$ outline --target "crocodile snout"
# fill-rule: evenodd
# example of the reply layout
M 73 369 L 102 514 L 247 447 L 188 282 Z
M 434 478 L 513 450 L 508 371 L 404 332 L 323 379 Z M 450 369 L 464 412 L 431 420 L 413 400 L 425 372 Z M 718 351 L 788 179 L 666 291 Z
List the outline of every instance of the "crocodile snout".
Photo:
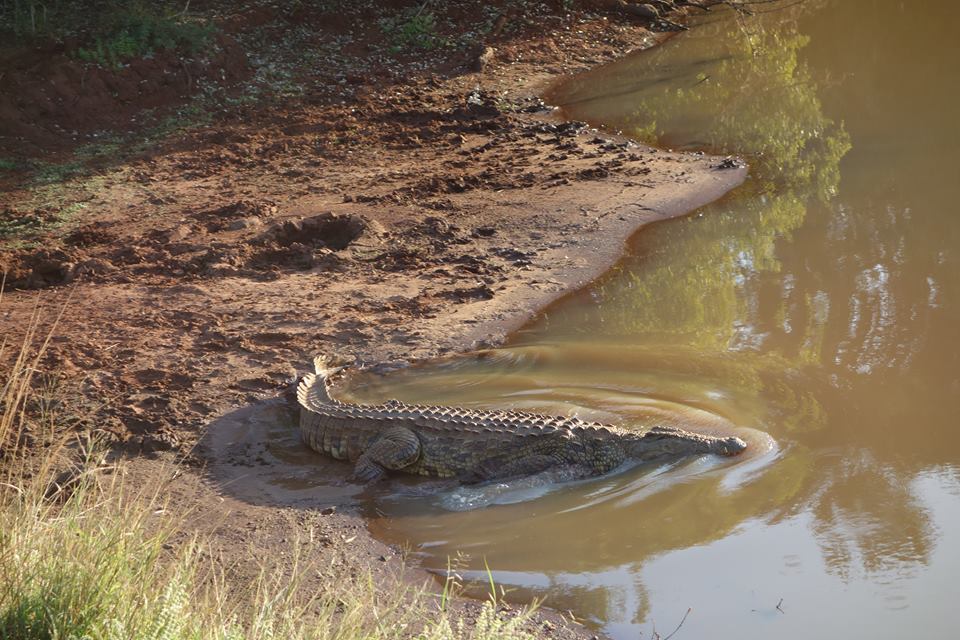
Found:
M 744 451 L 748 447 L 745 441 L 738 437 L 728 437 L 720 440 L 717 444 L 717 453 L 721 455 L 728 456 L 736 455 Z

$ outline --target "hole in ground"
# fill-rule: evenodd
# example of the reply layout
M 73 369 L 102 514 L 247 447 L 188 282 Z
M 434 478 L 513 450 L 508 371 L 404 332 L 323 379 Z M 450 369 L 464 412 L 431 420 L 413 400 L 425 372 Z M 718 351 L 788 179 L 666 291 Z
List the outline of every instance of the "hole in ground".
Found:
M 299 220 L 284 222 L 275 232 L 276 241 L 283 246 L 288 246 L 297 243 L 309 246 L 324 246 L 334 250 L 341 250 L 347 247 L 361 235 L 367 227 L 366 221 L 358 216 L 346 215 L 339 215 L 329 212 Z

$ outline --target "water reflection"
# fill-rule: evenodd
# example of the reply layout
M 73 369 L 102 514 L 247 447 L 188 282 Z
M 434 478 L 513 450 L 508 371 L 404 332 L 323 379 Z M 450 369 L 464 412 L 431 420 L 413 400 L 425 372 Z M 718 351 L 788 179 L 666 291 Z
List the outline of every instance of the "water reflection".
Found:
M 818 87 L 808 66 L 800 58 L 800 52 L 811 40 L 797 29 L 799 16 L 822 9 L 824 2 L 810 1 L 783 5 L 759 19 L 743 20 L 728 12 L 700 20 L 694 30 L 655 49 L 574 77 L 547 94 L 548 101 L 560 106 L 568 116 L 615 128 L 637 138 L 677 148 L 704 148 L 749 153 L 756 170 L 754 174 L 767 189 L 795 185 L 827 195 L 833 193 L 839 179 L 839 161 L 851 146 L 845 129 L 824 114 L 818 95 Z
M 910 487 L 902 483 L 903 475 L 893 468 L 882 466 L 861 451 L 859 457 L 838 461 L 822 480 L 810 505 L 816 519 L 813 525 L 815 536 L 822 549 L 828 571 L 848 580 L 860 569 L 866 573 L 885 576 L 910 574 L 928 562 L 933 544 L 933 532 L 929 513 Z
M 840 2 L 795 3 L 747 22 L 717 17 L 659 49 L 581 77 L 555 94 L 571 115 L 676 146 L 738 150 L 753 157 L 753 182 L 691 218 L 657 225 L 639 234 L 621 265 L 594 285 L 560 302 L 490 357 L 409 371 L 386 380 L 358 381 L 357 397 L 535 409 L 642 426 L 670 420 L 708 430 L 744 427 L 771 433 L 780 447 L 731 467 L 699 460 L 669 468 L 641 469 L 548 491 L 536 499 L 496 503 L 480 510 L 453 512 L 439 498 L 383 500 L 371 527 L 385 539 L 414 541 L 423 564 L 440 570 L 457 550 L 469 552 L 478 571 L 486 557 L 498 581 L 588 618 L 619 638 L 675 624 L 690 605 L 698 612 L 683 627 L 690 636 L 803 637 L 856 625 L 863 635 L 898 636 L 922 626 L 929 637 L 950 637 L 951 576 L 960 564 L 960 433 L 956 428 L 960 405 L 960 218 L 954 215 L 960 184 L 945 174 L 960 139 L 955 120 L 958 52 L 947 32 L 960 13 L 953 3 L 916 9 L 891 0 L 866 5 Z M 787 598 L 789 615 L 776 610 L 777 599 Z M 918 74 L 916 59 L 933 75 Z

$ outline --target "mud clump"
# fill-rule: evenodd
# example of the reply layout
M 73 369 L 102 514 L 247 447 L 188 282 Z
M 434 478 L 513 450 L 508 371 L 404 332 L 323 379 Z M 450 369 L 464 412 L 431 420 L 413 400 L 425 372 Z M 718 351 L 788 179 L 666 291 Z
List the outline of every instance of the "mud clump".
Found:
M 327 212 L 305 218 L 275 223 L 257 237 L 243 237 L 251 228 L 266 224 L 265 217 L 276 213 L 276 205 L 241 201 L 194 215 L 195 223 L 181 223 L 172 227 L 150 230 L 140 235 L 126 238 L 102 225 L 84 225 L 63 238 L 63 246 L 14 251 L 0 257 L 0 273 L 7 273 L 6 286 L 18 289 L 38 289 L 109 276 L 122 281 L 137 277 L 156 276 L 164 279 L 187 276 L 195 278 L 238 276 L 260 278 L 267 274 L 287 269 L 304 270 L 319 268 L 326 270 L 338 269 L 352 261 L 352 256 L 343 254 L 360 236 L 367 234 L 375 238 L 383 234 L 382 226 L 361 216 Z M 209 235 L 211 227 L 230 233 L 240 232 L 241 236 Z
M 480 284 L 475 287 L 464 287 L 445 292 L 439 296 L 456 303 L 463 303 L 481 300 L 491 300 L 494 296 L 494 292 L 490 287 L 485 284 Z
M 41 250 L 34 254 L 30 261 L 31 271 L 26 283 L 28 288 L 39 288 L 47 285 L 71 282 L 75 276 L 76 266 L 76 257 L 61 250 Z
M 227 230 L 238 230 L 251 227 L 256 225 L 255 221 L 273 216 L 277 213 L 278 207 L 273 202 L 256 202 L 244 200 L 241 200 L 210 210 L 198 212 L 192 216 L 205 224 L 207 231 L 212 232 Z
M 66 284 L 93 276 L 100 276 L 116 271 L 116 266 L 109 261 L 98 257 L 92 257 L 80 250 L 72 247 L 57 248 L 52 247 L 8 253 L 6 256 L 0 255 L 0 274 L 5 274 L 6 279 L 5 286 L 14 289 L 39 289 Z
M 77 276 L 77 265 L 86 257 L 76 252 L 69 252 L 59 249 L 41 249 L 31 252 L 17 252 L 5 257 L 0 257 L 0 272 L 6 273 L 7 285 L 14 288 L 35 289 L 71 282 Z

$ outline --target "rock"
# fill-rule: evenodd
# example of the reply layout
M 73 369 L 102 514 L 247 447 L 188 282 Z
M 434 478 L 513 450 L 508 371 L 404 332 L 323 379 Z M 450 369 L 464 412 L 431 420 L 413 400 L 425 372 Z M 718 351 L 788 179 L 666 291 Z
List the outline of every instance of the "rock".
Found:
M 237 231 L 258 226 L 262 224 L 261 220 L 255 217 L 245 217 L 232 221 L 227 225 L 226 229 L 230 231 Z
M 148 454 L 175 449 L 180 445 L 179 439 L 172 433 L 166 430 L 159 430 L 159 431 L 142 435 L 139 439 L 139 448 L 142 453 Z
M 717 164 L 712 167 L 719 170 L 723 170 L 734 169 L 739 168 L 743 166 L 739 161 L 731 156 L 728 156 L 721 161 Z
M 166 239 L 167 243 L 180 242 L 194 235 L 195 231 L 190 225 L 182 224 L 167 233 Z
M 75 270 L 75 275 L 79 277 L 85 275 L 101 275 L 115 271 L 116 267 L 111 263 L 106 260 L 99 258 L 91 258 L 78 264 Z

